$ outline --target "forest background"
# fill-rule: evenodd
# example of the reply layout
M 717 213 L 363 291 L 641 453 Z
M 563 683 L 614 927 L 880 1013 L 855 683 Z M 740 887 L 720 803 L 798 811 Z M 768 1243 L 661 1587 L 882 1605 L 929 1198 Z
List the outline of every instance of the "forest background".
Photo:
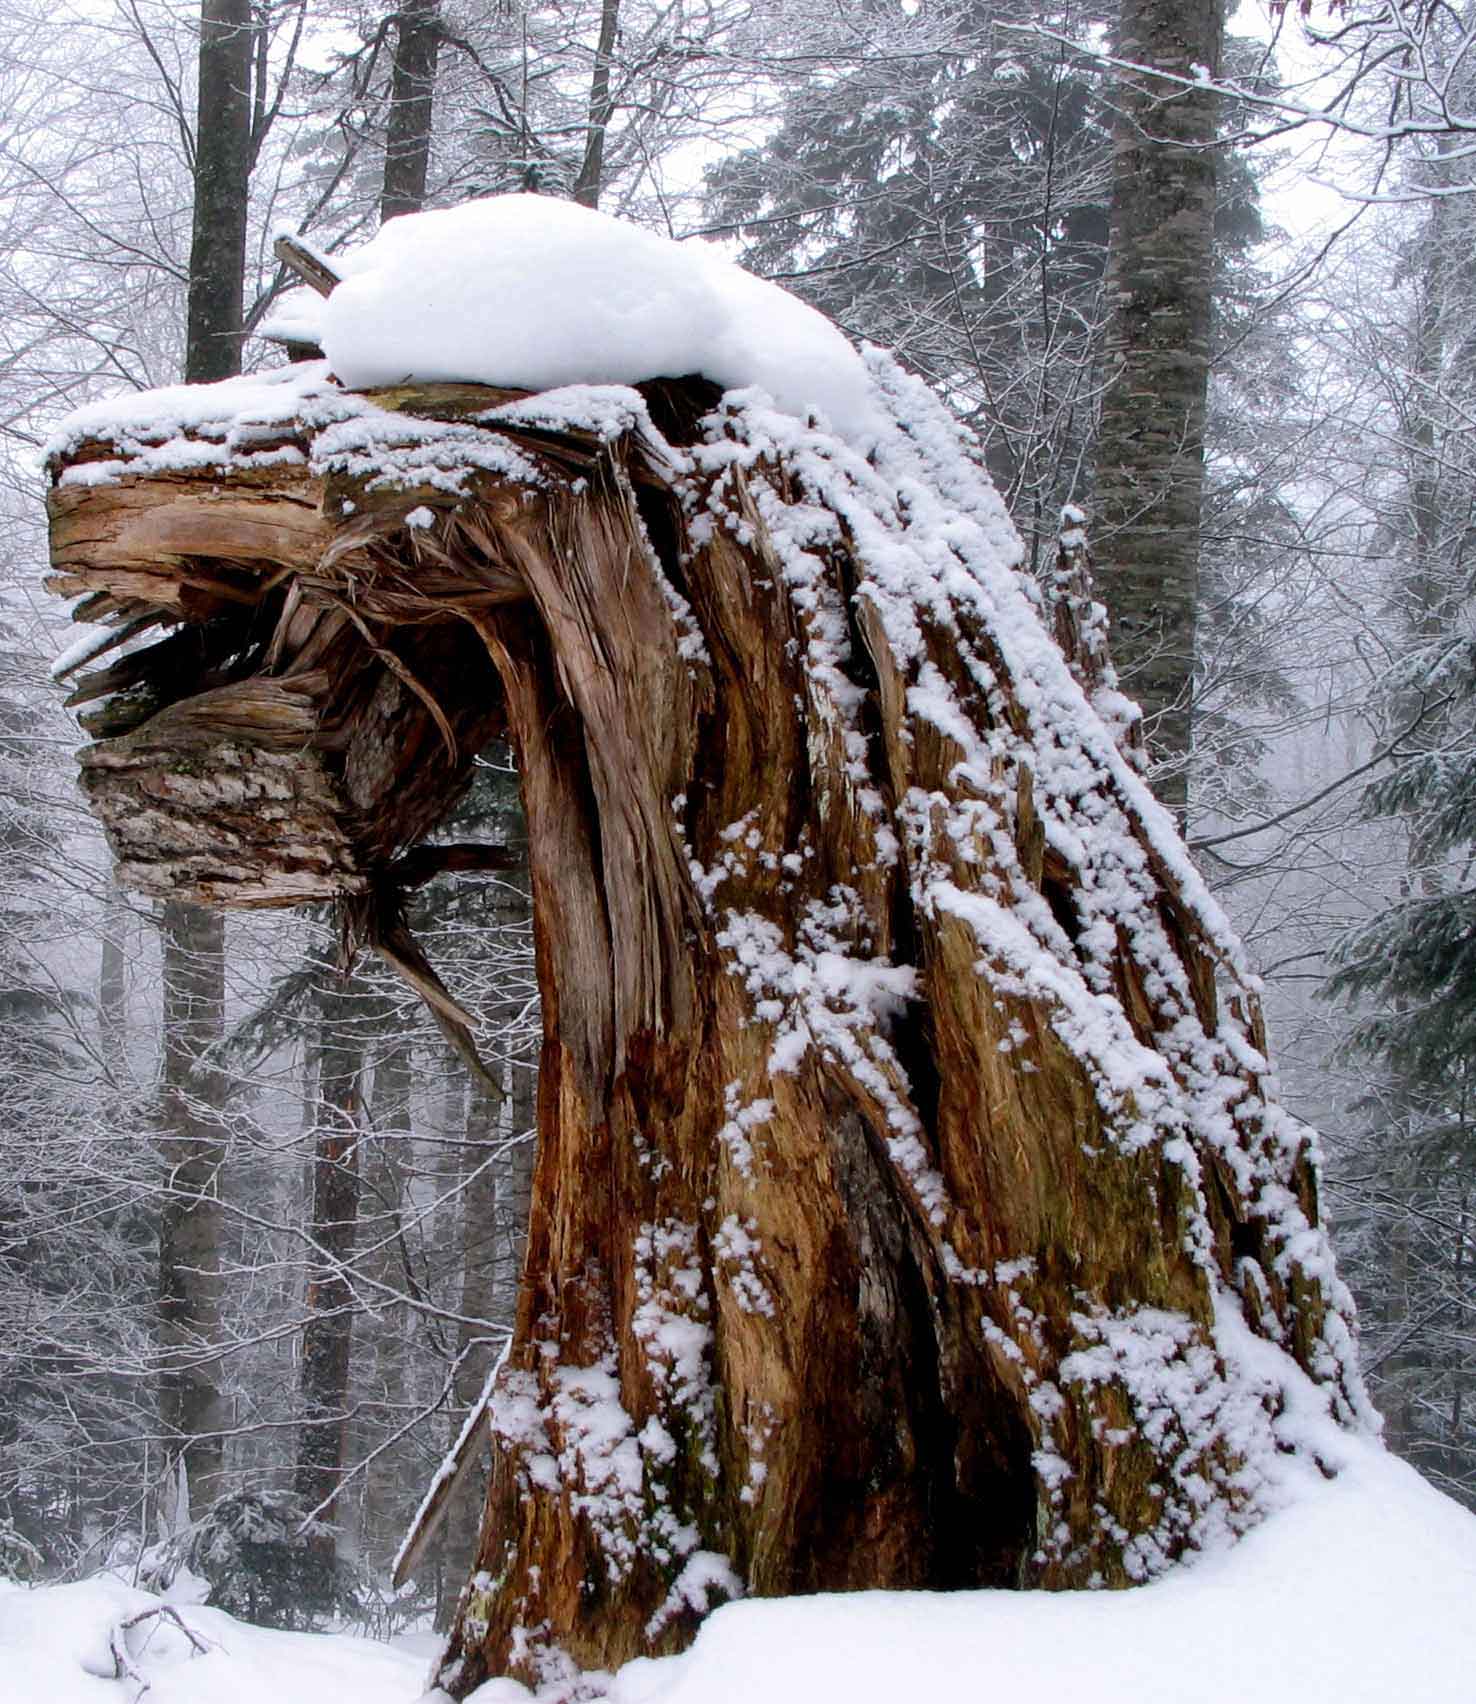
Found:
M 187 1561 L 228 1609 L 283 1624 L 338 1616 L 379 1631 L 455 1600 L 475 1533 L 480 1491 L 466 1487 L 414 1587 L 387 1585 L 392 1554 L 509 1331 L 528 1193 L 539 1030 L 527 882 L 516 872 L 437 878 L 417 894 L 415 931 L 476 1025 L 486 1076 L 471 1072 L 411 994 L 368 964 L 341 980 L 326 915 L 207 921 L 120 895 L 73 781 L 77 731 L 46 666 L 68 637 L 44 608 L 44 442 L 61 415 L 92 397 L 174 381 L 184 370 L 192 224 L 206 158 L 194 121 L 201 38 L 232 41 L 249 79 L 242 319 L 249 334 L 272 318 L 292 281 L 272 253 L 284 226 L 331 258 L 396 213 L 514 189 L 571 197 L 687 241 L 711 240 L 923 373 L 974 428 L 1038 571 L 1051 562 L 1063 503 L 1095 513 L 1115 128 L 1124 108 L 1113 7 L 981 3 L 436 4 L 384 12 L 296 0 L 29 10 L 11 0 L 0 23 L 0 497 L 6 519 L 0 680 L 0 1083 L 0 1568 L 44 1576 L 127 1562 L 146 1583 Z M 1470 1225 L 1476 1028 L 1476 783 L 1470 223 L 1473 21 L 1464 7 L 1387 5 L 1296 18 L 1244 9 L 1199 85 L 1218 88 L 1209 402 L 1183 702 L 1160 708 L 1160 789 L 1183 806 L 1190 844 L 1266 975 L 1273 1047 L 1292 1106 L 1322 1133 L 1339 1257 L 1361 1301 L 1365 1365 L 1395 1447 L 1445 1490 L 1476 1507 L 1476 1305 Z M 522 829 L 510 757 L 490 749 L 450 834 L 518 850 Z M 1109 606 L 1128 516 L 1089 526 Z M 246 365 L 280 362 L 279 346 L 247 336 Z M 1317 230 L 1297 234 L 1316 182 Z

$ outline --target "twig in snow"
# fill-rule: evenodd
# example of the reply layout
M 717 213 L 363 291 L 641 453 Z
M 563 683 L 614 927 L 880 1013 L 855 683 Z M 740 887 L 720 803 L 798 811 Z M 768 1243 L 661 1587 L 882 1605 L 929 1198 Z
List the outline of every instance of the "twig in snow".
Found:
M 137 1704 L 151 1688 L 152 1681 L 139 1670 L 127 1648 L 127 1633 L 145 1621 L 158 1617 L 168 1618 L 185 1636 L 191 1645 L 191 1657 L 205 1654 L 211 1647 L 190 1629 L 172 1606 L 161 1604 L 139 1612 L 116 1623 L 109 1631 L 109 1647 L 114 1663 L 114 1678 L 135 1681 L 139 1685 L 132 1704 Z

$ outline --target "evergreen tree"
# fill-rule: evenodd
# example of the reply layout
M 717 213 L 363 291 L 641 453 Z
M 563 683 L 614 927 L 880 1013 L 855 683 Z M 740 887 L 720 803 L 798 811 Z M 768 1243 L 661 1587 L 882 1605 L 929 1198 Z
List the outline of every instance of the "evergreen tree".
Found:
M 742 264 L 791 288 L 852 333 L 896 350 L 907 364 L 940 388 L 985 442 L 991 473 L 1035 549 L 1049 549 L 1060 504 L 1076 493 L 1091 425 L 1099 296 L 1106 255 L 1110 119 L 1101 78 L 1067 51 L 1000 26 L 1040 20 L 1040 8 L 996 0 L 962 6 L 939 25 L 930 11 L 873 0 L 860 20 L 890 50 L 840 62 L 789 92 L 777 129 L 765 143 L 721 162 L 710 174 L 708 212 L 714 226 L 742 234 Z M 1046 22 L 1068 34 L 1099 28 L 1109 7 L 1075 5 L 1051 9 Z
M 1404 822 L 1418 851 L 1396 903 L 1349 933 L 1337 952 L 1340 966 L 1330 991 L 1379 1002 L 1378 1010 L 1360 1020 L 1354 1045 L 1384 1060 L 1436 1117 L 1441 1142 L 1460 1132 L 1476 1140 L 1476 1109 L 1468 1105 L 1476 1060 L 1476 756 L 1476 640 L 1465 634 L 1449 634 L 1409 656 L 1397 676 L 1401 709 L 1414 704 L 1420 748 L 1367 789 L 1368 813 Z
M 1356 1022 L 1344 1051 L 1374 1061 L 1378 1075 L 1364 1102 L 1372 1136 L 1356 1159 L 1360 1213 L 1379 1228 L 1378 1245 L 1354 1265 L 1380 1338 L 1370 1359 L 1371 1385 L 1389 1420 L 1390 1442 L 1450 1490 L 1476 1504 L 1476 1429 L 1470 1409 L 1476 1390 L 1476 1283 L 1470 1214 L 1476 1139 L 1476 648 L 1470 621 L 1476 574 L 1469 552 L 1476 512 L 1476 457 L 1468 441 L 1472 402 L 1470 213 L 1462 199 L 1437 196 L 1423 216 L 1421 235 L 1404 249 L 1410 308 L 1400 362 L 1402 385 L 1391 435 L 1401 462 L 1381 538 L 1393 567 L 1387 626 L 1397 657 L 1386 678 L 1381 721 L 1390 759 L 1364 792 L 1365 813 L 1391 823 L 1404 847 L 1397 892 L 1347 933 L 1336 949 L 1329 993 L 1354 1003 Z M 1461 180 L 1442 147 L 1415 173 L 1415 182 L 1449 188 Z
M 1350 1166 L 1358 1210 L 1351 1230 L 1373 1233 L 1372 1246 L 1359 1248 L 1350 1267 L 1380 1338 L 1369 1359 L 1370 1385 L 1389 1422 L 1390 1442 L 1444 1488 L 1476 1507 L 1476 1227 L 1471 1216 L 1476 1168 L 1476 639 L 1457 633 L 1416 651 L 1399 672 L 1401 710 L 1416 704 L 1421 749 L 1368 789 L 1368 811 L 1404 824 L 1414 852 L 1397 901 L 1348 933 L 1338 950 L 1330 990 L 1357 1002 L 1360 1015 L 1347 1048 L 1374 1060 L 1381 1076 L 1364 1101 L 1374 1133 Z

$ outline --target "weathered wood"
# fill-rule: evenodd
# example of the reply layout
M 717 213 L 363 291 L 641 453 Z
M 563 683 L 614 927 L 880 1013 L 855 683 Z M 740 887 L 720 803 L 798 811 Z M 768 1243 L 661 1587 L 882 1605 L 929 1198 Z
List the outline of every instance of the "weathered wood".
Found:
M 100 484 L 56 484 L 48 497 L 53 575 L 48 586 L 65 597 L 87 592 L 168 618 L 201 622 L 228 610 L 252 610 L 276 571 L 305 568 L 320 556 L 333 534 L 321 507 L 321 484 L 302 467 L 242 470 L 228 494 L 222 491 L 218 469 L 125 477 Z M 98 604 L 91 615 L 79 610 L 78 619 L 97 620 Z
M 273 242 L 273 252 L 277 259 L 320 295 L 327 298 L 341 280 L 341 276 L 305 245 L 288 234 L 281 234 Z
M 88 720 L 90 731 L 129 742 L 93 748 L 84 758 L 85 784 L 111 839 L 123 881 L 149 893 L 241 906 L 290 904 L 363 888 L 372 870 L 419 842 L 470 778 L 470 760 L 501 723 L 498 687 L 482 647 L 455 608 L 397 580 L 386 586 L 389 623 L 362 584 L 373 527 L 321 569 L 341 531 L 325 511 L 323 483 L 303 465 L 244 469 L 223 489 L 216 469 L 178 470 L 96 484 L 57 483 L 51 495 L 54 582 L 64 593 L 93 588 L 85 612 L 95 620 L 105 599 L 140 634 L 151 620 L 188 624 L 161 641 L 80 676 L 68 701 L 75 707 L 107 700 Z M 444 588 L 482 605 L 513 593 L 461 578 Z M 279 679 L 233 683 L 229 676 L 266 664 Z M 260 837 L 238 818 L 259 806 Z M 440 706 L 455 685 L 455 716 Z M 171 774 L 177 754 L 188 752 L 188 766 Z M 304 751 L 300 767 L 281 753 Z
M 529 1251 L 514 1340 L 488 1407 L 496 1457 L 476 1576 L 463 1599 L 440 1684 L 458 1698 L 501 1671 L 535 1683 L 679 1646 L 721 1596 L 877 1586 L 1124 1585 L 1255 1519 L 1280 1396 L 1233 1363 L 1221 1316 L 1280 1345 L 1350 1413 L 1359 1402 L 1341 1294 L 1327 1267 L 1307 1146 L 1275 1108 L 1248 974 L 1151 803 L 1018 598 L 990 582 L 1009 566 L 963 555 L 962 533 L 995 525 L 962 466 L 927 467 L 941 425 L 894 443 L 908 501 L 878 500 L 885 470 L 820 445 L 788 457 L 695 387 L 684 404 L 666 387 L 660 409 L 692 453 L 664 445 L 650 422 L 620 438 L 491 423 L 478 428 L 536 456 L 526 484 L 471 467 L 455 492 L 334 473 L 322 491 L 322 544 L 285 571 L 206 552 L 158 569 L 257 593 L 254 610 L 198 627 L 199 659 L 172 675 L 141 671 L 164 708 L 86 755 L 88 783 L 133 882 L 169 881 L 221 903 L 280 903 L 293 886 L 343 893 L 349 946 L 379 945 L 454 1027 L 464 1015 L 399 932 L 398 892 L 438 858 L 414 849 L 446 813 L 479 742 L 505 729 L 517 749 L 528 829 L 544 1039 Z M 104 518 L 87 555 L 85 499 L 68 499 L 68 572 L 128 604 L 139 569 Z M 1111 686 L 1087 625 L 1084 556 L 1059 570 L 1080 685 L 1101 703 Z M 931 479 L 971 503 L 925 536 L 907 590 L 900 570 Z M 463 424 L 486 415 L 464 386 L 395 396 L 402 415 L 443 406 Z M 280 833 L 241 823 L 237 798 L 250 786 L 285 815 Z M 135 485 L 135 506 L 180 501 L 174 476 Z
M 159 711 L 139 729 L 83 750 L 82 785 L 110 840 L 121 884 L 149 895 L 220 905 L 252 907 L 293 905 L 366 889 L 369 876 L 342 826 L 340 793 L 323 760 L 304 760 L 316 722 L 316 705 L 300 682 L 251 681 L 205 693 Z

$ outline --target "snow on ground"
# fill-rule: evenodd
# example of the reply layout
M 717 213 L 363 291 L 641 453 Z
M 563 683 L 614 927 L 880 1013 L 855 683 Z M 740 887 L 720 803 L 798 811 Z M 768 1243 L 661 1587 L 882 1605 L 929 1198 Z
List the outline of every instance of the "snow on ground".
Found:
M 161 1600 L 105 1574 L 80 1582 L 29 1590 L 0 1584 L 0 1700 L 5 1704 L 134 1704 L 145 1681 L 148 1704 L 407 1704 L 420 1696 L 426 1669 L 425 1655 L 348 1636 L 286 1633 L 249 1626 L 216 1609 L 197 1605 L 178 1605 L 177 1616 L 206 1649 L 199 1654 L 174 1621 L 159 1613 L 114 1637 L 126 1643 L 127 1662 L 134 1672 L 115 1679 L 118 1670 L 109 1635 L 130 1617 L 159 1608 Z
M 1345 1436 L 1343 1472 L 1329 1483 L 1309 1469 L 1296 1500 L 1228 1551 L 1175 1571 L 1157 1583 L 1125 1593 L 878 1593 L 733 1604 L 713 1614 L 686 1656 L 631 1663 L 598 1690 L 614 1704 L 965 1704 L 1016 1699 L 1134 1704 L 1471 1704 L 1476 1685 L 1476 1520 L 1372 1442 Z M 413 1704 L 422 1699 L 428 1652 L 382 1647 L 349 1637 L 277 1633 L 249 1627 L 207 1607 L 180 1607 L 184 1622 L 212 1648 L 198 1656 L 170 1623 L 148 1622 L 130 1634 L 131 1659 L 155 1704 Z M 136 1704 L 139 1679 L 112 1679 L 109 1627 L 159 1601 L 107 1578 L 28 1591 L 0 1586 L 0 1699 L 5 1704 Z M 474 1704 L 523 1704 L 531 1695 L 512 1681 L 495 1681 L 478 1690 Z
M 615 1678 L 613 1704 L 909 1704 L 958 1704 L 1029 1699 L 1045 1704 L 1244 1704 L 1470 1704 L 1476 1689 L 1476 1520 L 1374 1444 L 1349 1440 L 1349 1464 L 1335 1482 L 1320 1485 L 1223 1554 L 1180 1569 L 1153 1585 L 1122 1593 L 909 1595 L 881 1593 L 739 1604 L 717 1611 L 685 1657 L 630 1664 Z M 525 1695 L 497 1682 L 476 1694 L 476 1704 L 509 1704 Z

